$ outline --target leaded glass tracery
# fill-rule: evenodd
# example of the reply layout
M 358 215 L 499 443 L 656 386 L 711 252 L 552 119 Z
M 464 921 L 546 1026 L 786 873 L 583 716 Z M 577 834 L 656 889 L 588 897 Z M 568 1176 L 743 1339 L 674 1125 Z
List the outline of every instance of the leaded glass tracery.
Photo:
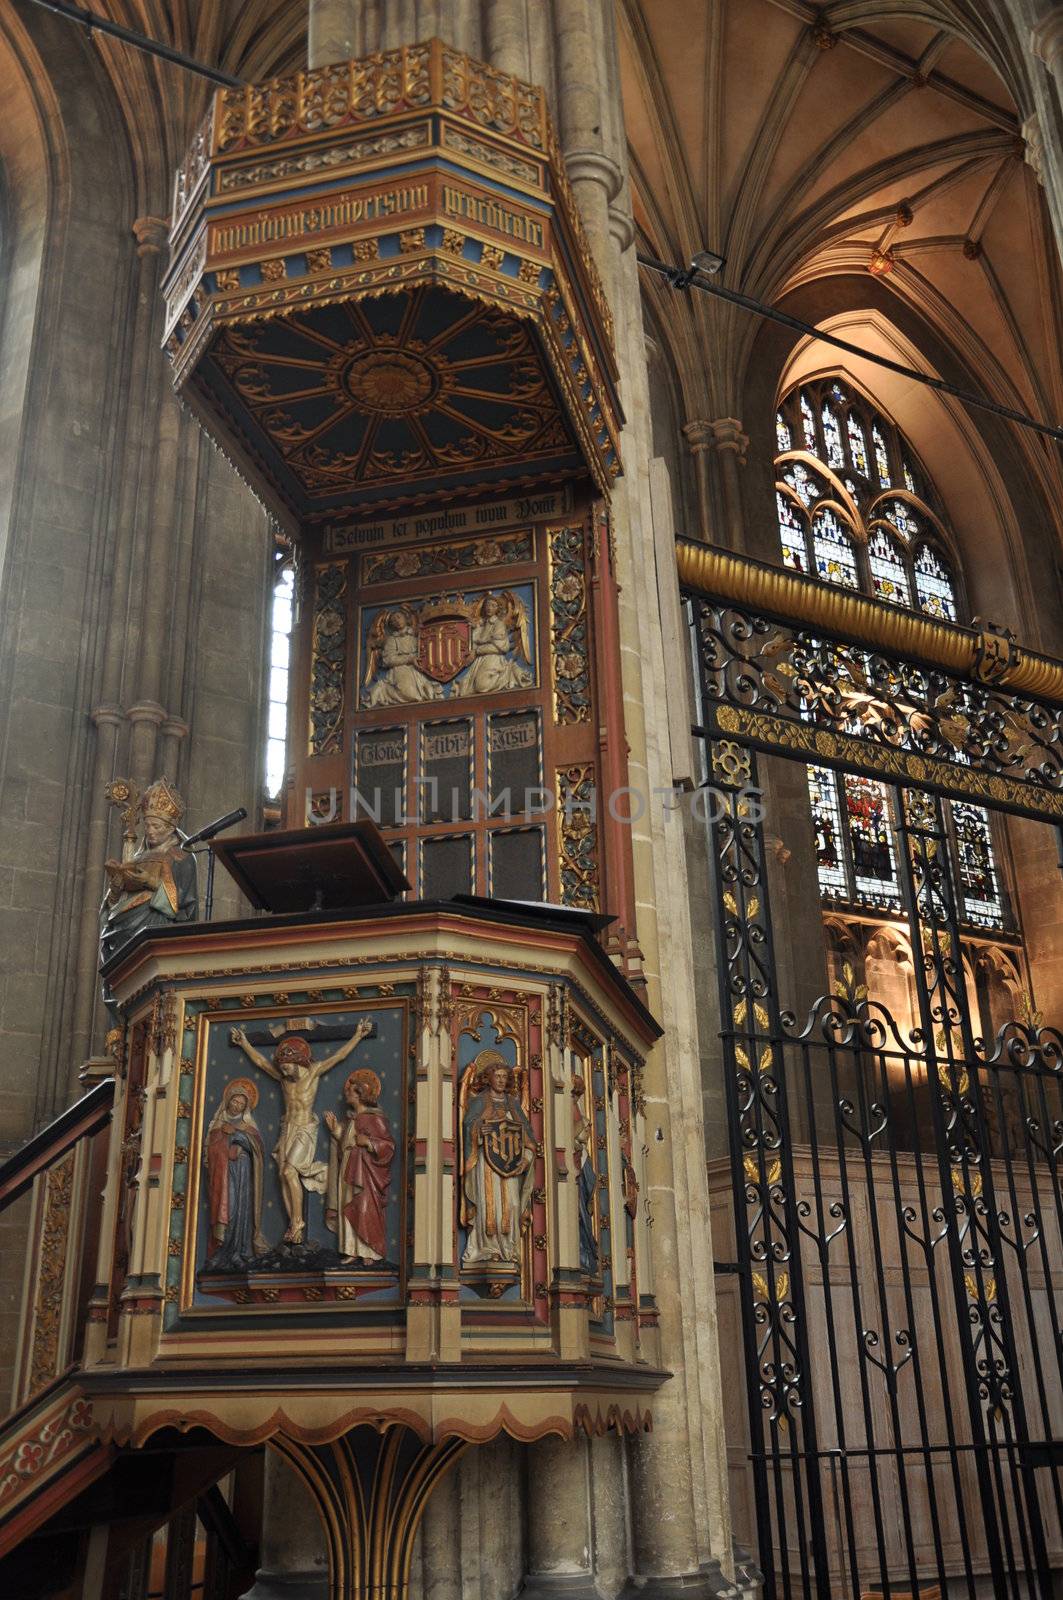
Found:
M 921 610 L 945 620 L 958 620 L 961 610 L 957 586 L 938 510 L 924 492 L 906 442 L 892 423 L 837 380 L 821 380 L 791 392 L 777 413 L 778 474 L 809 514 L 807 527 L 784 496 L 778 502 L 784 565 L 846 587 L 859 589 L 896 605 Z M 803 438 L 805 451 L 822 463 L 821 475 L 793 457 L 789 441 Z M 904 490 L 897 492 L 892 463 L 899 463 Z
M 911 592 L 902 550 L 897 542 L 883 526 L 877 526 L 871 532 L 868 543 L 868 556 L 874 592 L 877 597 L 893 604 L 911 607 Z
M 957 611 L 954 586 L 950 574 L 930 543 L 922 543 L 915 552 L 914 565 L 914 577 L 919 609 L 947 621 L 957 621 Z
M 994 854 L 989 813 L 983 808 L 972 804 L 953 802 L 951 808 L 964 917 L 968 922 L 991 928 L 1004 927 L 1004 908 Z
M 879 427 L 876 423 L 873 427 L 872 434 L 879 487 L 886 490 L 892 486 L 891 472 L 886 444 Z
M 802 395 L 800 405 L 800 411 L 805 447 L 812 455 L 820 455 L 815 426 L 814 415 L 810 404 L 806 396 Z
M 826 581 L 852 588 L 859 586 L 853 541 L 835 513 L 827 507 L 821 507 L 815 514 L 812 524 L 812 539 L 815 564 L 815 575 Z
M 847 422 L 851 461 L 854 470 L 866 478 L 868 474 L 868 465 L 866 441 L 862 425 L 854 413 L 850 411 Z
M 882 783 L 857 775 L 847 775 L 844 784 L 846 812 L 851 847 L 855 898 L 862 903 L 891 910 L 900 909 L 900 892 L 893 843 L 889 793 Z
M 790 496 L 777 489 L 777 506 L 784 563 L 789 569 L 807 573 L 807 534 L 804 520 Z
M 824 899 L 838 899 L 844 901 L 850 897 L 836 775 L 827 768 L 808 767 L 808 781 L 815 839 L 817 870 L 821 894 Z
M 828 405 L 824 405 L 821 412 L 827 462 L 832 468 L 841 469 L 846 465 L 839 422 L 834 410 Z
M 902 907 L 894 840 L 896 798 L 884 783 L 856 774 L 838 775 L 826 768 L 809 766 L 807 776 L 821 899 L 833 906 L 847 906 L 859 911 L 898 913 Z M 989 812 L 974 804 L 945 800 L 944 807 L 947 827 L 953 841 L 955 871 L 959 890 L 956 901 L 962 923 L 985 930 L 1007 932 L 1011 926 L 995 853 Z

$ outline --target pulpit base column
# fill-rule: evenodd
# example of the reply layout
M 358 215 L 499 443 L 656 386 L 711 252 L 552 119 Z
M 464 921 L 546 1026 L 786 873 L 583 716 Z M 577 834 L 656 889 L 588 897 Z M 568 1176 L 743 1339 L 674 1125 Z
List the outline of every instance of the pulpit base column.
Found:
M 467 1449 L 467 1441 L 452 1436 L 439 1443 L 424 1442 L 413 1430 L 401 1424 L 388 1424 L 381 1429 L 365 1426 L 325 1445 L 304 1445 L 282 1436 L 271 1441 L 308 1488 L 323 1522 L 329 1573 L 328 1582 L 319 1592 L 323 1600 L 407 1600 L 411 1557 L 416 1533 L 431 1492 Z M 276 1590 L 276 1600 L 295 1600 L 298 1590 Z M 268 1600 L 256 1586 L 253 1600 Z

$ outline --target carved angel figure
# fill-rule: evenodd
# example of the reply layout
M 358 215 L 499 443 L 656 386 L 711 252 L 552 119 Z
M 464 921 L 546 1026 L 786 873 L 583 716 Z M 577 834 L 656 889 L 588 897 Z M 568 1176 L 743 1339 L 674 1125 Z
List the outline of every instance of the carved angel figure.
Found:
M 471 638 L 473 660 L 455 681 L 454 692 L 456 696 L 486 695 L 529 687 L 533 681 L 533 673 L 519 662 L 531 663 L 527 612 L 520 598 L 510 590 L 499 595 L 487 594 L 480 603 L 477 622 L 473 626 Z
M 404 606 L 382 613 L 373 620 L 367 639 L 367 664 L 363 688 L 363 704 L 369 708 L 425 702 L 443 698 L 442 687 L 420 669 L 418 663 L 419 644 L 417 624 L 413 613 Z

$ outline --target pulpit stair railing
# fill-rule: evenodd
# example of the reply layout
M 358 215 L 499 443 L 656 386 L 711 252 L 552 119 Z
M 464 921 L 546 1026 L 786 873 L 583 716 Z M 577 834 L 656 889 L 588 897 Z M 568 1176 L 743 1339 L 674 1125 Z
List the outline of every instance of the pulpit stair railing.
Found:
M 1008 635 L 940 623 L 700 546 L 680 545 L 679 568 L 690 620 L 697 706 L 694 733 L 704 754 L 704 779 L 718 792 L 710 834 L 732 1191 L 748 1397 L 749 1458 L 767 1596 L 1044 1597 L 1058 1593 L 1063 1565 L 1063 1038 L 1057 1030 L 1016 1019 L 984 1038 L 969 1005 L 942 798 L 954 797 L 1057 825 L 1063 817 L 1063 665 L 1018 649 Z M 916 1019 L 901 1022 L 861 987 L 821 997 L 801 1019 L 784 1009 L 778 989 L 760 808 L 752 803 L 759 751 L 873 777 L 894 788 L 895 855 L 915 963 Z

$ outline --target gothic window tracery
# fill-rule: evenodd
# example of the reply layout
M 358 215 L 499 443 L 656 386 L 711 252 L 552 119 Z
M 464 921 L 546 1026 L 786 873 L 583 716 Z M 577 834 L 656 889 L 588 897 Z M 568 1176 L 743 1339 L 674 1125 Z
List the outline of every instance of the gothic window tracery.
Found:
M 888 603 L 918 610 L 946 621 L 958 621 L 961 610 L 958 582 L 940 512 L 911 460 L 909 448 L 896 426 L 837 380 L 821 380 L 794 390 L 780 406 L 776 421 L 780 532 L 785 566 L 842 586 L 862 590 Z M 808 514 L 806 523 L 783 489 L 785 485 Z M 803 450 L 794 450 L 794 439 L 803 441 Z
M 777 500 L 783 563 L 788 569 L 869 594 L 884 602 L 955 622 L 963 617 L 960 579 L 932 486 L 913 460 L 909 445 L 888 418 L 839 381 L 828 379 L 804 385 L 784 399 L 777 416 Z M 853 950 L 861 952 L 848 968 L 877 992 L 890 962 L 869 956 L 886 948 L 879 935 L 898 926 L 904 915 L 895 839 L 899 800 L 896 789 L 871 779 L 814 766 L 807 769 L 820 898 L 829 924 L 848 927 Z M 998 857 L 998 824 L 979 805 L 945 801 L 950 879 L 973 973 L 991 957 L 1012 965 L 1018 957 L 1017 934 Z M 885 1004 L 900 1003 L 892 991 L 877 996 Z

